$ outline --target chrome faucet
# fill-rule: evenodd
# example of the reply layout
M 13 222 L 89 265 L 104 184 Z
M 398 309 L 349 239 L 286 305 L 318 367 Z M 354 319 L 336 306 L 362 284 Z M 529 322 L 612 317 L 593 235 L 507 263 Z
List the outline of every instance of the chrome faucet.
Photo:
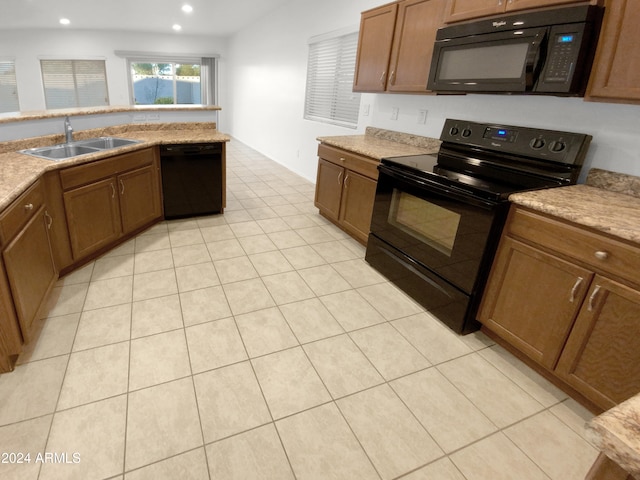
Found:
M 69 143 L 73 141 L 73 128 L 71 125 L 70 120 L 68 116 L 66 116 L 64 121 L 65 141 L 67 143 Z

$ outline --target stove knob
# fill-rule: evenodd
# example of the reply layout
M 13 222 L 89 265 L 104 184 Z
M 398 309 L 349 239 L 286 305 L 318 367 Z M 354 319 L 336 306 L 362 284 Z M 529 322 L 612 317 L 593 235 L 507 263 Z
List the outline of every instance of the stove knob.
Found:
M 471 136 L 471 130 L 467 128 L 465 128 L 462 132 L 462 136 L 466 138 L 467 137 Z
M 545 145 L 545 140 L 541 138 L 533 138 L 529 144 L 531 148 L 537 150 L 543 148 Z
M 549 145 L 549 150 L 556 153 L 561 152 L 566 148 L 566 144 L 564 142 L 560 141 L 552 141 Z
M 449 134 L 453 136 L 455 136 L 459 133 L 459 129 L 457 127 L 453 127 L 449 130 Z

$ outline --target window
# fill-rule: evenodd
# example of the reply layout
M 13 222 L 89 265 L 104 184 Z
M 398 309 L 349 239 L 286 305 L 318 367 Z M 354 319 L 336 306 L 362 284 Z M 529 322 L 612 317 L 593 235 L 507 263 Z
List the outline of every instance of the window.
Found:
M 213 104 L 215 100 L 215 58 L 184 59 L 180 61 L 168 59 L 150 59 L 128 58 L 132 97 L 132 103 L 138 105 L 169 104 L 187 104 L 202 105 Z
M 352 92 L 354 76 L 358 36 L 358 32 L 310 41 L 309 52 L 304 118 L 338 125 L 353 128 L 357 127 L 360 99 L 360 94 Z
M 46 109 L 53 109 L 79 107 L 104 106 L 109 105 L 106 76 L 105 60 L 41 60 L 41 68 L 45 93 Z
M 15 65 L 13 60 L 0 60 L 0 113 L 9 112 L 15 112 L 19 111 L 19 103 L 18 98 Z

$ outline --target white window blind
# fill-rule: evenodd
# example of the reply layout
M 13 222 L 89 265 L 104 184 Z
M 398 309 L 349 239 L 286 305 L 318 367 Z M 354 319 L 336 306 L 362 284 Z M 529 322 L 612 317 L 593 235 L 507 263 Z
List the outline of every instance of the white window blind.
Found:
M 17 89 L 17 82 L 16 78 L 15 65 L 13 60 L 0 60 L 0 113 L 9 112 L 16 112 L 20 110 Z
M 105 64 L 105 60 L 41 60 L 41 68 L 47 109 L 52 109 L 78 107 L 103 106 L 109 105 Z
M 360 99 L 360 94 L 352 92 L 356 59 L 358 35 L 356 32 L 310 43 L 307 76 L 304 118 L 338 125 L 353 128 L 357 127 Z

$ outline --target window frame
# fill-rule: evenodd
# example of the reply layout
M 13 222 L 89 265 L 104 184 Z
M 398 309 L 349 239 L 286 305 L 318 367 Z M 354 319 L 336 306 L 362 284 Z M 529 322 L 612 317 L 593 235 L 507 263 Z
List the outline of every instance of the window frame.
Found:
M 17 109 L 4 109 L 3 105 L 5 105 L 4 101 L 0 102 L 0 114 L 7 113 L 20 112 L 20 101 L 18 89 L 17 74 L 17 70 L 16 65 L 15 58 L 5 57 L 0 57 L 0 64 L 10 64 L 13 70 L 13 83 L 10 85 L 13 85 L 15 89 L 15 95 L 10 95 L 6 98 L 7 102 L 6 105 L 9 107 L 17 106 Z M 16 102 L 12 101 L 12 97 L 15 97 L 15 101 Z M 4 98 L 0 97 L 0 100 L 5 100 Z M 1 74 L 0 77 L 1 77 L 5 74 Z
M 361 98 L 361 94 L 353 91 L 353 80 L 355 73 L 358 37 L 358 29 L 353 27 L 310 38 L 308 42 L 307 71 L 304 107 L 304 119 L 355 129 L 358 127 Z M 322 54 L 317 49 L 328 51 L 334 57 L 314 58 L 314 55 Z M 353 101 L 347 104 L 343 103 L 345 95 L 351 96 Z M 330 86 L 322 78 L 323 74 L 325 79 L 332 78 Z M 326 103 L 325 98 L 330 98 L 328 106 Z
M 106 106 L 110 105 L 109 89 L 107 75 L 107 67 L 105 58 L 60 58 L 40 57 L 39 59 L 42 85 L 45 102 L 45 106 L 47 110 L 54 110 L 68 108 L 82 108 Z M 73 92 L 76 105 L 54 106 L 49 105 L 54 100 L 47 93 L 47 88 L 46 75 L 51 72 L 45 72 L 44 62 L 70 62 L 72 69 Z M 81 92 L 78 88 L 78 73 L 75 68 L 76 62 L 88 62 L 101 64 L 104 84 L 104 103 L 85 105 L 81 105 Z
M 200 65 L 200 85 L 201 103 L 195 104 L 181 104 L 173 103 L 172 105 L 183 105 L 206 106 L 216 105 L 218 94 L 218 55 L 205 55 L 201 56 L 191 55 L 165 55 L 153 53 L 115 51 L 116 55 L 125 58 L 126 62 L 129 97 L 129 104 L 135 107 L 135 96 L 132 72 L 132 63 L 149 63 L 192 64 L 196 64 Z M 175 74 L 174 77 L 174 102 L 177 100 L 175 93 Z

